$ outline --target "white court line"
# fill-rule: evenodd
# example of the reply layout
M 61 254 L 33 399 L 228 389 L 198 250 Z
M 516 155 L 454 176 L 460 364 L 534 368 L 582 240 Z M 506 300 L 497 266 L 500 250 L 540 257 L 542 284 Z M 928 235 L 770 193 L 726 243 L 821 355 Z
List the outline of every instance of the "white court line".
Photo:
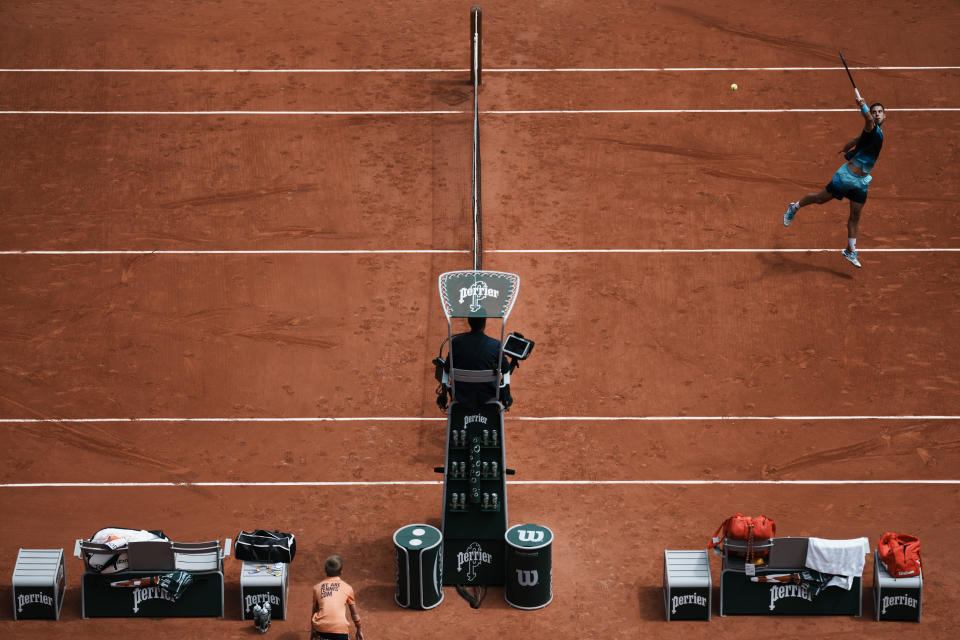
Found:
M 470 254 L 470 250 L 447 250 L 443 249 L 429 250 L 350 250 L 343 250 L 0 250 L 0 255 L 200 255 L 316 255 L 419 254 Z M 843 249 L 811 248 L 778 248 L 756 249 L 744 248 L 742 249 L 486 249 L 483 253 L 522 254 L 689 254 L 758 253 L 837 253 Z M 869 253 L 911 253 L 924 252 L 929 253 L 960 252 L 960 248 L 867 248 L 859 247 L 858 251 Z
M 365 417 L 218 417 L 196 418 L 161 417 L 95 418 L 0 418 L 0 424 L 75 423 L 259 423 L 282 422 L 388 422 L 411 421 L 446 421 L 446 417 L 423 417 L 369 416 Z M 605 421 L 620 422 L 645 421 L 822 421 L 929 420 L 960 420 L 960 415 L 842 415 L 838 416 L 537 416 L 510 416 L 511 421 L 555 422 L 560 421 Z
M 390 111 L 347 111 L 327 110 L 279 111 L 271 110 L 149 111 L 128 111 L 124 110 L 110 111 L 58 110 L 1 110 L 0 115 L 56 115 L 111 116 L 127 115 L 144 116 L 332 116 L 461 115 L 469 112 L 456 110 Z M 630 114 L 746 114 L 854 112 L 858 110 L 847 107 L 841 108 L 792 108 L 758 109 L 609 109 L 525 110 L 484 110 L 479 113 L 485 115 L 558 115 L 581 114 L 615 115 Z M 885 110 L 889 112 L 960 112 L 960 107 L 924 108 L 891 108 Z
M 161 73 L 175 74 L 208 73 L 262 73 L 266 74 L 281 73 L 309 73 L 314 74 L 363 73 L 468 73 L 470 69 L 419 68 L 347 69 L 225 69 L 146 69 L 124 68 L 99 69 L 94 68 L 0 68 L 0 72 L 7 73 L 146 73 L 150 74 Z M 922 66 L 915 69 L 927 69 Z
M 335 110 L 291 111 L 249 110 L 195 111 L 91 111 L 69 110 L 0 110 L 0 115 L 171 115 L 234 116 L 238 115 L 245 116 L 261 115 L 270 116 L 312 116 L 321 115 L 342 116 L 346 115 L 367 116 L 396 115 L 440 115 L 463 114 L 468 112 L 456 110 L 391 111 L 339 111 Z
M 840 66 L 838 67 L 638 67 L 616 68 L 487 68 L 481 69 L 485 73 L 522 72 L 526 73 L 535 72 L 596 72 L 609 73 L 632 72 L 696 72 L 759 71 L 763 72 L 774 71 L 839 71 L 845 68 Z M 960 66 L 864 66 L 860 67 L 850 67 L 850 70 L 896 70 L 900 71 L 941 70 L 960 70 Z
M 124 418 L 0 418 L 0 423 L 59 423 L 63 422 L 78 423 L 159 423 L 167 422 L 194 423 L 216 423 L 220 422 L 235 423 L 250 422 L 254 423 L 271 422 L 366 422 L 371 421 L 380 422 L 417 421 L 446 421 L 446 417 L 297 417 L 275 418 L 249 417 L 175 418 L 169 418 L 149 417 L 145 418 L 132 417 Z
M 304 73 L 320 74 L 329 73 L 466 73 L 471 69 L 425 68 L 351 68 L 249 69 L 178 69 L 92 68 L 0 68 L 0 72 L 9 73 L 206 73 Z M 537 72 L 556 73 L 576 72 L 599 73 L 644 72 L 710 72 L 743 71 L 840 71 L 845 67 L 829 67 L 640 67 L 606 68 L 483 68 L 483 73 L 533 73 Z M 943 70 L 960 70 L 960 66 L 862 66 L 849 68 L 860 71 L 881 70 L 908 71 Z
M 345 249 L 341 250 L 6 250 L 0 251 L 0 255 L 155 255 L 256 255 L 294 255 L 303 254 L 307 255 L 370 254 L 463 254 L 470 253 L 470 250 L 436 249 L 412 250 L 382 250 Z
M 814 108 L 740 109 L 592 109 L 570 110 L 488 110 L 481 113 L 489 115 L 552 115 L 575 114 L 727 114 L 758 114 L 781 113 L 827 113 L 857 111 L 848 107 L 842 108 Z M 950 108 L 891 108 L 885 110 L 889 112 L 951 112 L 960 111 L 960 107 Z
M 692 253 L 803 253 L 840 252 L 844 249 L 828 249 L 824 248 L 808 249 L 799 248 L 789 249 L 750 249 L 743 249 L 493 249 L 483 251 L 487 253 L 523 254 L 598 253 L 623 253 L 627 254 Z M 858 251 L 874 253 L 901 252 L 960 252 L 960 248 L 858 248 Z
M 559 485 L 638 486 L 737 485 L 942 485 L 960 485 L 960 480 L 925 480 L 903 479 L 899 480 L 605 480 L 531 480 L 525 481 L 507 480 L 506 485 L 555 486 Z M 0 488 L 139 488 L 162 487 L 338 487 L 361 486 L 442 486 L 442 481 L 428 481 L 384 481 L 250 482 L 129 482 L 107 483 L 84 482 L 68 483 L 0 483 Z

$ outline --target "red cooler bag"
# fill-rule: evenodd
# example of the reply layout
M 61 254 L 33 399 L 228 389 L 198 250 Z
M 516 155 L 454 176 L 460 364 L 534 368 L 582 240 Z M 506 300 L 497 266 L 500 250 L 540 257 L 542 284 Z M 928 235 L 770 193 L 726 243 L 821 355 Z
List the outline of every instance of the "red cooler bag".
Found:
M 722 551 L 717 548 L 725 538 L 747 541 L 746 554 L 746 562 L 752 562 L 754 558 L 753 546 L 755 542 L 768 540 L 776 535 L 776 525 L 773 520 L 762 515 L 751 518 L 738 513 L 723 521 L 718 528 L 707 548 L 714 549 L 719 555 Z
M 894 578 L 902 578 L 920 575 L 921 569 L 921 554 L 919 538 L 908 534 L 887 532 L 882 535 L 878 544 L 878 552 L 880 559 L 884 564 L 888 574 Z

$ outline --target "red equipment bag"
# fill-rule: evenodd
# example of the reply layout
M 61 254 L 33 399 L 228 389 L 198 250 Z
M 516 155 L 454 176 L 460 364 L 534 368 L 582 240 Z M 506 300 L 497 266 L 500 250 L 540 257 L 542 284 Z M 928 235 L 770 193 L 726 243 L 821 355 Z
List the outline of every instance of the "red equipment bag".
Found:
M 878 552 L 880 559 L 884 564 L 888 574 L 894 578 L 902 578 L 920 575 L 921 569 L 921 552 L 919 538 L 908 534 L 887 532 L 882 535 L 878 544 Z
M 752 518 L 737 513 L 727 519 L 719 526 L 707 548 L 712 549 L 719 555 L 722 551 L 716 548 L 726 538 L 748 541 L 745 557 L 747 562 L 754 562 L 754 543 L 758 541 L 764 541 L 774 537 L 776 533 L 776 523 L 764 515 L 757 516 Z

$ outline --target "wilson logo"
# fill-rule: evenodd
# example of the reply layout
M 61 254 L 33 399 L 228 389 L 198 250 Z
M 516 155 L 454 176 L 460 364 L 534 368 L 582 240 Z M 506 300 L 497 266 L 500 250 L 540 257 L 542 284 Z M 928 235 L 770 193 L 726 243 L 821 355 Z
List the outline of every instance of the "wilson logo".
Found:
M 545 537 L 544 531 L 540 530 L 533 530 L 535 531 L 520 529 L 518 532 L 519 542 L 537 543 L 542 542 Z
M 517 569 L 517 578 L 520 586 L 531 587 L 535 586 L 539 583 L 537 570 L 523 570 Z

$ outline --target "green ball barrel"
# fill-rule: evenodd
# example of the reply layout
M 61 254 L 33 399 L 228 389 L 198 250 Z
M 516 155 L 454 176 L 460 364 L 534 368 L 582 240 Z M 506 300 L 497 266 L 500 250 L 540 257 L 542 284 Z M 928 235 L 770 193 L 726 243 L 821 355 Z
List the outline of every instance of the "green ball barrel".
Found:
M 505 532 L 506 550 L 506 566 L 505 599 L 508 604 L 519 609 L 529 610 L 543 608 L 553 600 L 552 583 L 552 549 L 553 533 L 548 527 L 534 524 L 524 524 L 511 527 Z
M 400 607 L 424 610 L 437 606 L 443 600 L 442 581 L 442 534 L 437 528 L 424 524 L 411 524 L 398 529 L 393 536 L 395 551 L 396 585 L 395 600 Z

